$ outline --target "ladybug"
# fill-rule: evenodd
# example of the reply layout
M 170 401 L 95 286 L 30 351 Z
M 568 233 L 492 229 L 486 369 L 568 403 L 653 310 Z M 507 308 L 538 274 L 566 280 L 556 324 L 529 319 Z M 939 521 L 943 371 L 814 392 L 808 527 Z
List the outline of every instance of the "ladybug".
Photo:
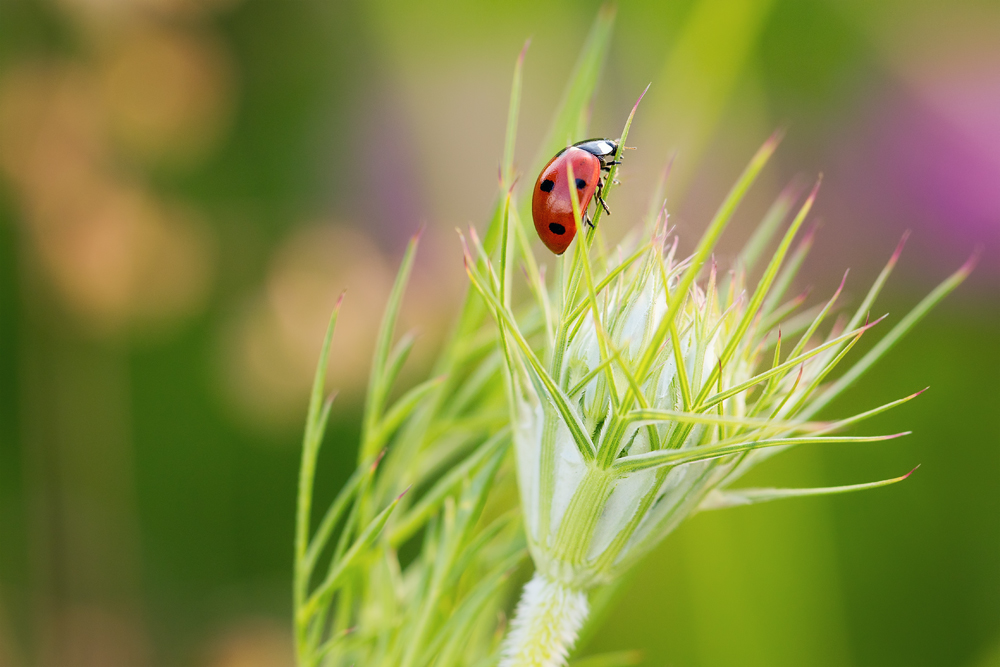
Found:
M 547 248 L 557 255 L 563 254 L 577 233 L 569 189 L 567 165 L 572 165 L 579 203 L 585 223 L 592 225 L 586 211 L 593 196 L 609 215 L 609 210 L 602 196 L 601 172 L 610 170 L 611 166 L 619 164 L 614 158 L 619 143 L 609 139 L 590 139 L 572 145 L 557 153 L 542 170 L 535 184 L 532 199 L 532 216 L 537 233 Z

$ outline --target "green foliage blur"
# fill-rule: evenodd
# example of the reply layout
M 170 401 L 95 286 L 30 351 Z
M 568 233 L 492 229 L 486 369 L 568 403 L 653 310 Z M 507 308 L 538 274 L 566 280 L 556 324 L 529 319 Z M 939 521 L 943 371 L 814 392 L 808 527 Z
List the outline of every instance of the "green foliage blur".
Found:
M 0 4 L 0 665 L 262 667 L 292 666 L 290 581 L 297 467 L 308 389 L 328 315 L 340 291 L 348 289 L 331 365 L 331 382 L 341 388 L 317 476 L 317 497 L 331 498 L 353 469 L 371 339 L 406 240 L 423 224 L 427 229 L 402 319 L 421 333 L 404 385 L 425 373 L 465 286 L 455 226 L 485 228 L 495 190 L 513 62 L 529 36 L 516 164 L 524 180 L 598 3 L 206 0 L 6 0 Z M 796 175 L 825 174 L 817 209 L 823 224 L 798 288 L 830 293 L 850 266 L 847 290 L 860 298 L 907 228 L 913 233 L 875 315 L 899 316 L 979 247 L 983 253 L 974 275 L 829 412 L 858 412 L 930 386 L 930 392 L 870 424 L 871 432 L 914 431 L 888 444 L 793 451 L 754 471 L 747 485 L 836 485 L 888 478 L 921 466 L 905 483 L 865 493 L 714 512 L 692 519 L 641 565 L 580 653 L 640 648 L 650 666 L 866 665 L 1000 666 L 1000 227 L 1000 7 L 984 1 L 680 0 L 670 3 L 634 0 L 618 7 L 615 36 L 589 126 L 594 137 L 616 133 L 641 89 L 653 82 L 630 133 L 630 152 L 606 224 L 620 237 L 645 213 L 657 177 L 672 158 L 666 205 L 689 251 L 719 200 L 758 145 L 779 125 L 787 137 L 717 258 L 724 267 L 775 194 Z

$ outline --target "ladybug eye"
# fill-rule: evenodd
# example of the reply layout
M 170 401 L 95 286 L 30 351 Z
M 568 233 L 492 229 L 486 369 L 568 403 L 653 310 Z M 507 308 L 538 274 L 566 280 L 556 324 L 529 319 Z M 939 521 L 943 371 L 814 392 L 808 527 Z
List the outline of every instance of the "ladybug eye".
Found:
M 554 181 L 545 178 L 539 186 L 541 191 L 546 192 L 551 192 L 554 186 Z
M 576 185 L 577 189 L 582 189 L 586 187 L 586 181 L 582 179 L 577 178 L 575 182 L 576 182 Z
M 562 225 L 554 222 L 548 225 L 551 232 L 558 235 L 562 235 L 566 232 L 566 228 Z

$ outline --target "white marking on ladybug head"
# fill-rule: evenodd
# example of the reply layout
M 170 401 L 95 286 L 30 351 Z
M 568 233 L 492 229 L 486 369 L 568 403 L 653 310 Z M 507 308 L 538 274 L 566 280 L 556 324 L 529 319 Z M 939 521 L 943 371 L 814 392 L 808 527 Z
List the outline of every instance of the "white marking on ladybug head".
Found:
M 604 141 L 597 142 L 598 148 L 602 155 L 611 154 L 614 150 L 614 146 L 610 142 Z

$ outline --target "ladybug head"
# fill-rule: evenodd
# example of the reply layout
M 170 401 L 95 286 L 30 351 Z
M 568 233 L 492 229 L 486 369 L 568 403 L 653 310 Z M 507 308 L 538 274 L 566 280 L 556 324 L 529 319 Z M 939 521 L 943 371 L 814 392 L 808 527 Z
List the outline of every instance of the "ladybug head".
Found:
M 591 139 L 574 144 L 575 147 L 590 153 L 602 161 L 602 163 L 611 161 L 618 148 L 618 142 L 608 139 L 599 138 L 597 139 Z

